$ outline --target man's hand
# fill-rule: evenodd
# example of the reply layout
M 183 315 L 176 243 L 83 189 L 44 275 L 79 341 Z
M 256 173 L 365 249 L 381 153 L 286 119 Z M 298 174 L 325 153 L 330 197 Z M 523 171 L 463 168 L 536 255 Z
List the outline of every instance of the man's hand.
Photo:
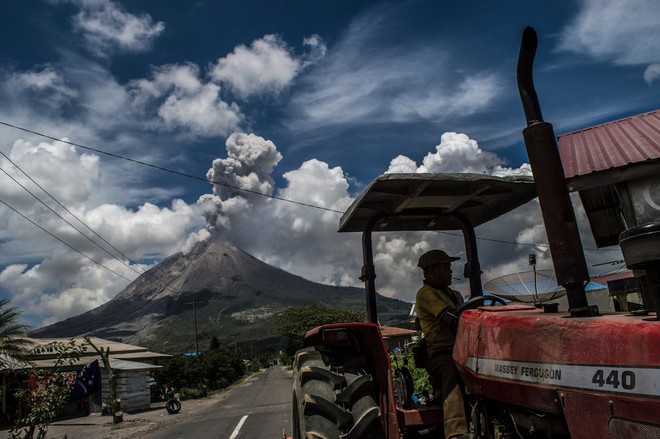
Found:
M 449 308 L 441 314 L 440 319 L 441 323 L 450 328 L 453 334 L 456 334 L 458 326 L 459 321 L 459 317 L 455 314 L 455 308 Z

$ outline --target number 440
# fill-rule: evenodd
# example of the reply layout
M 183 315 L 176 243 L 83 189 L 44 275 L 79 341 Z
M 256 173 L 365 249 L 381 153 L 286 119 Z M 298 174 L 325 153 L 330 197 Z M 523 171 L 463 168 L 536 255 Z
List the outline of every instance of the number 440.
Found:
M 634 372 L 627 370 L 623 371 L 613 370 L 605 377 L 605 371 L 601 369 L 597 370 L 592 379 L 592 383 L 597 384 L 600 388 L 607 386 L 617 389 L 617 388 L 621 387 L 626 390 L 631 390 L 635 388 L 635 376 Z

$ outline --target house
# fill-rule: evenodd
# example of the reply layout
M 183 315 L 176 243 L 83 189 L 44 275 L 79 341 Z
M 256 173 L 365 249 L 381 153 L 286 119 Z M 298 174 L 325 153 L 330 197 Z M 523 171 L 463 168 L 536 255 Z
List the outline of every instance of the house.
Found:
M 381 335 L 382 335 L 385 346 L 388 351 L 397 347 L 402 348 L 412 341 L 412 339 L 417 333 L 416 331 L 402 328 L 386 326 L 380 326 Z
M 89 337 L 90 342 L 95 346 L 104 351 L 109 350 L 110 365 L 117 376 L 117 386 L 118 396 L 121 400 L 122 410 L 126 412 L 136 412 L 150 408 L 150 373 L 155 370 L 162 367 L 158 362 L 171 357 L 170 355 L 152 352 L 146 348 L 107 340 L 95 337 Z M 80 358 L 61 368 L 60 371 L 75 371 L 79 373 L 84 370 L 96 370 L 100 383 L 100 390 L 87 394 L 82 395 L 80 399 L 69 404 L 65 409 L 63 416 L 83 416 L 93 412 L 101 412 L 110 397 L 110 389 L 107 372 L 99 355 L 95 349 L 88 345 L 86 350 Z M 39 369 L 44 370 L 54 369 L 57 358 L 57 353 L 47 351 L 32 355 L 29 359 L 31 363 Z M 56 339 L 31 339 L 35 347 L 44 346 L 53 342 L 67 343 L 72 339 L 62 338 Z M 20 407 L 10 407 L 17 401 L 8 401 L 3 393 L 3 413 L 11 413 L 17 410 L 20 411 Z M 27 365 L 12 368 L 15 372 L 28 369 Z M 84 345 L 84 338 L 74 338 L 77 345 Z M 6 372 L 3 377 L 6 383 Z M 19 381 L 15 385 L 22 385 Z
M 582 202 L 597 248 L 620 245 L 627 266 L 639 282 L 644 307 L 660 314 L 660 281 L 655 274 L 660 267 L 657 250 L 660 237 L 658 230 L 660 214 L 660 109 L 655 110 L 558 136 L 558 145 L 567 184 L 571 191 L 577 191 Z
M 635 277 L 632 270 L 623 270 L 617 272 L 599 276 L 592 279 L 596 282 L 606 285 L 610 295 L 614 300 L 614 305 L 617 311 L 632 311 L 644 308 L 642 295 L 642 291 L 639 279 Z

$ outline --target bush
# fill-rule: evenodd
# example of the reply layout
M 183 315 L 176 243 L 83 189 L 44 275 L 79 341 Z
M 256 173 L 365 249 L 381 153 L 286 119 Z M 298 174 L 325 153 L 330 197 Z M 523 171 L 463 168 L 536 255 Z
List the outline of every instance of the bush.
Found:
M 409 370 L 413 379 L 413 392 L 416 393 L 428 392 L 432 394 L 433 388 L 429 381 L 429 375 L 425 369 L 415 367 L 412 353 L 403 353 L 395 351 L 397 353 L 390 353 L 390 357 L 391 367 L 393 371 L 405 365 Z
M 161 385 L 170 384 L 176 389 L 180 390 L 185 388 L 196 389 L 219 390 L 227 387 L 245 375 L 243 361 L 236 352 L 223 349 L 212 349 L 197 356 L 187 356 L 181 355 L 173 357 L 165 366 L 160 374 L 159 381 Z
M 200 388 L 192 388 L 184 387 L 179 390 L 179 397 L 181 400 L 196 399 L 202 398 L 208 396 L 208 389 L 204 387 Z
M 351 322 L 363 322 L 366 318 L 364 311 L 349 310 L 327 306 L 322 304 L 315 304 L 315 305 L 287 308 L 276 316 L 276 322 L 279 332 L 287 337 L 288 341 L 286 352 L 291 357 L 303 346 L 305 334 L 310 330 L 318 326 L 332 323 Z

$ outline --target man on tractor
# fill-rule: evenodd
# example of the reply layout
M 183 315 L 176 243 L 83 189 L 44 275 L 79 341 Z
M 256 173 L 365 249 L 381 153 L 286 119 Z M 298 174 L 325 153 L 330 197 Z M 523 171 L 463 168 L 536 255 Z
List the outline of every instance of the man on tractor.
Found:
M 441 397 L 444 415 L 444 429 L 445 437 L 449 439 L 458 438 L 469 438 L 462 392 L 458 382 L 457 371 L 452 356 L 458 319 L 454 312 L 455 308 L 464 302 L 463 297 L 456 291 L 449 288 L 452 280 L 451 262 L 456 261 L 460 257 L 451 257 L 441 250 L 436 249 L 425 253 L 419 258 L 418 265 L 423 271 L 424 278 L 423 285 L 416 294 L 416 309 L 427 346 L 428 352 L 425 368 L 434 382 L 434 387 L 439 386 L 440 393 L 437 398 Z

